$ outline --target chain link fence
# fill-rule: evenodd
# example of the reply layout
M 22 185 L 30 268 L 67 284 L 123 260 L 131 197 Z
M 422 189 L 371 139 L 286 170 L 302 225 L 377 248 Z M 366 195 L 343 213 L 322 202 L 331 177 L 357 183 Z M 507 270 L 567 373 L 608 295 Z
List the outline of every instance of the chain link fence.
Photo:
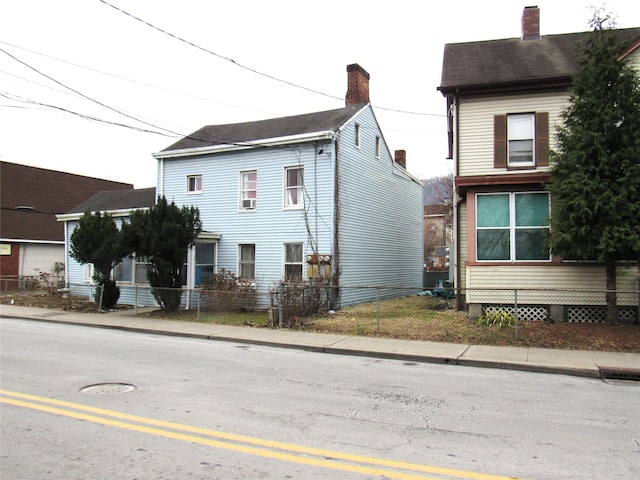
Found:
M 518 340 L 527 324 L 542 323 L 605 323 L 607 319 L 607 294 L 615 293 L 617 319 L 620 324 L 638 325 L 640 316 L 640 292 L 579 289 L 489 289 L 456 289 L 444 281 L 440 286 L 429 289 L 412 287 L 354 286 L 332 287 L 326 284 L 283 284 L 262 290 L 246 285 L 230 291 L 199 289 L 172 289 L 180 298 L 180 310 L 189 314 L 197 321 L 219 322 L 296 329 L 330 333 L 453 342 L 461 341 L 479 343 L 497 335 L 509 336 Z M 95 310 L 102 310 L 101 291 L 96 285 L 86 284 L 65 285 L 56 282 L 54 287 L 33 286 L 67 301 L 72 308 L 75 299 L 82 298 L 95 304 Z M 132 314 L 137 315 L 141 306 L 159 309 L 151 287 L 142 285 L 120 285 L 119 307 L 133 309 Z M 13 290 L 25 291 L 29 283 L 25 280 L 1 278 L 4 295 Z

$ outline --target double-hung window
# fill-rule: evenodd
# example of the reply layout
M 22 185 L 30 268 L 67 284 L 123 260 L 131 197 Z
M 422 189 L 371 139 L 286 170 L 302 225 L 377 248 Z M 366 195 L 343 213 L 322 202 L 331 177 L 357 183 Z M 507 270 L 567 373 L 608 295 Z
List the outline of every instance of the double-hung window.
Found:
M 188 175 L 187 178 L 187 193 L 193 194 L 202 193 L 202 175 Z
M 508 154 L 508 166 L 530 166 L 534 165 L 535 152 L 534 151 L 534 140 L 535 136 L 534 129 L 534 114 L 516 114 L 507 116 Z
M 530 113 L 499 114 L 494 116 L 494 167 L 512 169 L 530 169 L 549 165 L 549 112 L 544 112 Z
M 285 208 L 301 208 L 304 206 L 303 191 L 304 186 L 303 179 L 303 167 L 299 166 L 295 167 L 289 167 L 285 169 L 285 179 L 284 204 Z
M 253 170 L 254 171 L 248 171 L 240 172 L 240 201 L 239 210 L 255 210 L 257 205 L 257 171 Z
M 476 256 L 478 261 L 550 261 L 549 238 L 549 194 L 545 192 L 511 192 L 513 193 L 476 194 Z
M 255 260 L 255 244 L 241 244 L 238 248 L 238 265 L 239 279 L 246 281 L 253 281 L 255 278 L 255 269 L 256 265 Z
M 195 275 L 194 286 L 201 286 L 203 282 L 214 274 L 215 270 L 215 253 L 216 243 L 197 243 L 195 246 Z
M 284 273 L 285 281 L 291 282 L 294 281 L 300 281 L 302 278 L 303 256 L 303 243 L 286 243 L 284 246 Z

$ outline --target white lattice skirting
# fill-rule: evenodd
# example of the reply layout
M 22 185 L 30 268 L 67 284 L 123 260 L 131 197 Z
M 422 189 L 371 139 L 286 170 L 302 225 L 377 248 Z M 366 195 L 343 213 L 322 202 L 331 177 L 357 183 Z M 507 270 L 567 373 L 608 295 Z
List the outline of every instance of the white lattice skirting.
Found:
M 607 308 L 599 306 L 568 306 L 566 312 L 568 322 L 583 323 L 605 323 L 607 315 Z M 618 321 L 623 323 L 632 322 L 637 319 L 637 307 L 618 307 Z
M 548 307 L 532 305 L 518 305 L 517 317 L 518 321 L 544 321 L 548 319 L 549 315 Z M 514 305 L 487 305 L 482 308 L 486 312 L 501 312 L 503 311 L 515 316 L 516 309 Z

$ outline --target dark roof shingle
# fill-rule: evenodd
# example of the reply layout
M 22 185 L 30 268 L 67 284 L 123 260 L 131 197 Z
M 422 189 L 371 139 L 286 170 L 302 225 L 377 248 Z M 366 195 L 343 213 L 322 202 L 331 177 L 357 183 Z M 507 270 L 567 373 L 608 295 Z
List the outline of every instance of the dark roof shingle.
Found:
M 130 210 L 146 208 L 153 206 L 156 202 L 155 187 L 150 188 L 129 190 L 104 191 L 99 192 L 80 204 L 72 208 L 68 213 L 83 213 L 87 211 L 94 212 L 98 211 L 103 212 L 119 210 Z
M 593 32 L 576 33 L 544 36 L 537 40 L 524 41 L 518 38 L 462 43 L 445 44 L 441 85 L 437 88 L 445 93 L 460 89 L 478 89 L 519 84 L 539 84 L 555 82 L 569 83 L 571 78 L 577 71 L 576 47 L 585 41 Z M 611 30 L 624 42 L 627 46 L 640 37 L 640 28 Z
M 200 129 L 163 150 L 162 152 L 219 145 L 231 145 L 246 142 L 333 130 L 334 131 L 339 128 L 366 104 L 354 104 L 343 108 L 332 110 L 271 119 L 242 123 L 206 126 Z

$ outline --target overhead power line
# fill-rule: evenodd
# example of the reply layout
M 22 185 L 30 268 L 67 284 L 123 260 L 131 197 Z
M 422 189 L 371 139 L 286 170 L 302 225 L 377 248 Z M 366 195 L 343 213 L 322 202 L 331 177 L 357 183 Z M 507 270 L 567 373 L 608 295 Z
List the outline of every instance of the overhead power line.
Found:
M 156 85 L 125 77 L 93 68 L 76 63 L 29 49 L 4 41 L 0 40 L 0 44 L 2 44 L 21 50 L 59 62 L 96 73 L 124 81 L 161 91 L 193 99 L 236 108 L 246 110 L 262 113 L 270 113 L 247 107 L 220 101 L 170 89 Z M 8 75 L 13 75 L 8 73 Z
M 39 74 L 68 90 L 69 90 L 82 97 L 101 106 L 128 118 L 157 129 L 162 130 L 176 136 L 181 136 L 181 134 L 156 125 L 128 114 L 86 95 L 42 72 L 34 67 L 19 59 L 0 47 L 0 52 L 1 52 L 30 69 Z
M 131 18 L 176 40 L 209 54 L 226 61 L 240 68 L 255 74 L 269 79 L 278 82 L 319 95 L 338 100 L 344 100 L 344 98 L 333 95 L 282 79 L 260 71 L 242 64 L 229 57 L 219 54 L 177 35 L 172 33 L 149 22 L 118 7 L 104 0 L 98 0 L 98 1 Z M 435 114 L 409 111 L 378 106 L 374 107 L 378 109 L 392 112 L 424 116 L 447 117 L 443 114 Z
M 32 105 L 36 105 L 60 111 L 74 115 L 84 119 L 100 123 L 127 128 L 133 130 L 145 133 L 150 133 L 167 137 L 176 138 L 184 137 L 180 134 L 171 134 L 142 128 L 121 123 L 107 120 L 94 116 L 81 113 L 62 107 L 37 101 L 6 92 L 0 92 L 0 96 L 9 100 L 22 102 Z

